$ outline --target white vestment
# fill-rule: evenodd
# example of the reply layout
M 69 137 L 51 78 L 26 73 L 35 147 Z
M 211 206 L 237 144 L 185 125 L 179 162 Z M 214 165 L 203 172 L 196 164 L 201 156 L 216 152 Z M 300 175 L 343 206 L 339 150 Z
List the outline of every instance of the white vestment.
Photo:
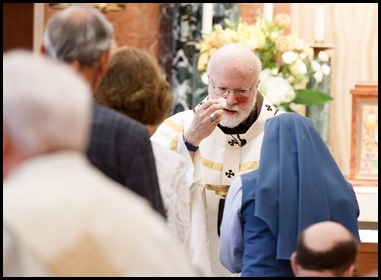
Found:
M 154 155 L 159 184 L 165 210 L 166 210 L 167 220 L 167 224 L 171 233 L 172 233 L 174 245 L 178 246 L 187 253 L 190 259 L 192 259 L 191 236 L 191 219 L 190 196 L 190 189 L 192 182 L 192 175 L 189 171 L 189 163 L 185 158 L 166 147 L 155 142 L 152 142 L 152 146 Z
M 268 100 L 264 98 L 259 116 L 245 134 L 225 134 L 217 127 L 210 136 L 203 140 L 193 158 L 193 169 L 189 169 L 193 174 L 193 184 L 191 190 L 192 224 L 192 243 L 194 258 L 198 267 L 202 267 L 203 271 L 213 276 L 227 276 L 232 274 L 220 264 L 218 257 L 218 246 L 219 238 L 217 232 L 218 205 L 221 198 L 213 191 L 205 188 L 206 184 L 215 185 L 230 185 L 233 179 L 241 174 L 258 168 L 265 121 L 275 115 L 276 109 Z M 192 163 L 192 159 L 182 139 L 182 134 L 190 125 L 195 113 L 191 109 L 176 114 L 166 119 L 151 138 L 152 141 L 162 144 L 183 155 Z
M 174 246 L 171 241 L 171 236 L 164 221 L 149 205 L 145 200 L 124 187 L 110 180 L 92 166 L 83 155 L 76 152 L 58 152 L 29 159 L 15 169 L 3 182 L 3 276 L 179 276 L 197 276 L 185 253 Z

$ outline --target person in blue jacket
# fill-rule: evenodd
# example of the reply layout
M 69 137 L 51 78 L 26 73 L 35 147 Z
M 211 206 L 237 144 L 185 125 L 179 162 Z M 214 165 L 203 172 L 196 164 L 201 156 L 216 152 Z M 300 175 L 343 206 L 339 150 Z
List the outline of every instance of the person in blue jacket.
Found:
M 283 113 L 266 121 L 263 143 L 261 150 L 259 168 L 244 174 L 234 180 L 227 194 L 221 227 L 221 237 L 219 245 L 219 258 L 222 264 L 229 270 L 242 276 L 293 276 L 290 260 L 291 254 L 295 250 L 298 236 L 309 225 L 322 221 L 334 221 L 341 224 L 349 230 L 359 242 L 359 236 L 357 220 L 359 213 L 359 208 L 353 188 L 344 177 L 324 142 L 313 125 L 310 119 L 294 113 Z

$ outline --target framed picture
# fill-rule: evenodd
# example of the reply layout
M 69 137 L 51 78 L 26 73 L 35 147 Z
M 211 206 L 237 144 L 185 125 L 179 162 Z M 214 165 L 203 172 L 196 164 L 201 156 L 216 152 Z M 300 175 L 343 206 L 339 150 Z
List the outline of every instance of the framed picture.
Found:
M 370 186 L 374 185 L 378 186 L 378 83 L 362 83 L 360 84 L 356 84 L 354 89 L 351 90 L 352 98 L 352 124 L 351 147 L 351 154 L 350 179 L 361 183 L 356 185 L 365 185 Z

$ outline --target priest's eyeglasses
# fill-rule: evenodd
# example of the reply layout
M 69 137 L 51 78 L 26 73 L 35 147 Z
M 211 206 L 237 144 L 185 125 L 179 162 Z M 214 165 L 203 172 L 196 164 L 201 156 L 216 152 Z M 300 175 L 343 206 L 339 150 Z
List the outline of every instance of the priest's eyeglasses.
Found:
M 255 85 L 255 82 L 252 87 L 248 89 L 234 89 L 226 87 L 216 86 L 213 83 L 212 79 L 210 79 L 214 92 L 215 95 L 220 96 L 224 98 L 229 97 L 227 96 L 231 93 L 229 92 L 233 92 L 236 97 L 248 97 L 250 94 Z

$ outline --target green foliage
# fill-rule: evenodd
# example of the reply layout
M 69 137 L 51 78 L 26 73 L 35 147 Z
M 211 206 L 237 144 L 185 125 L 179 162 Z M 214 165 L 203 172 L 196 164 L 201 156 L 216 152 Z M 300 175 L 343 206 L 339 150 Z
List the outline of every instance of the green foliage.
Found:
M 297 90 L 297 94 L 296 97 L 293 101 L 293 103 L 307 105 L 307 106 L 314 105 L 320 105 L 330 101 L 334 99 L 333 98 L 325 93 L 322 92 L 317 90 L 309 89 L 304 89 L 302 90 Z

